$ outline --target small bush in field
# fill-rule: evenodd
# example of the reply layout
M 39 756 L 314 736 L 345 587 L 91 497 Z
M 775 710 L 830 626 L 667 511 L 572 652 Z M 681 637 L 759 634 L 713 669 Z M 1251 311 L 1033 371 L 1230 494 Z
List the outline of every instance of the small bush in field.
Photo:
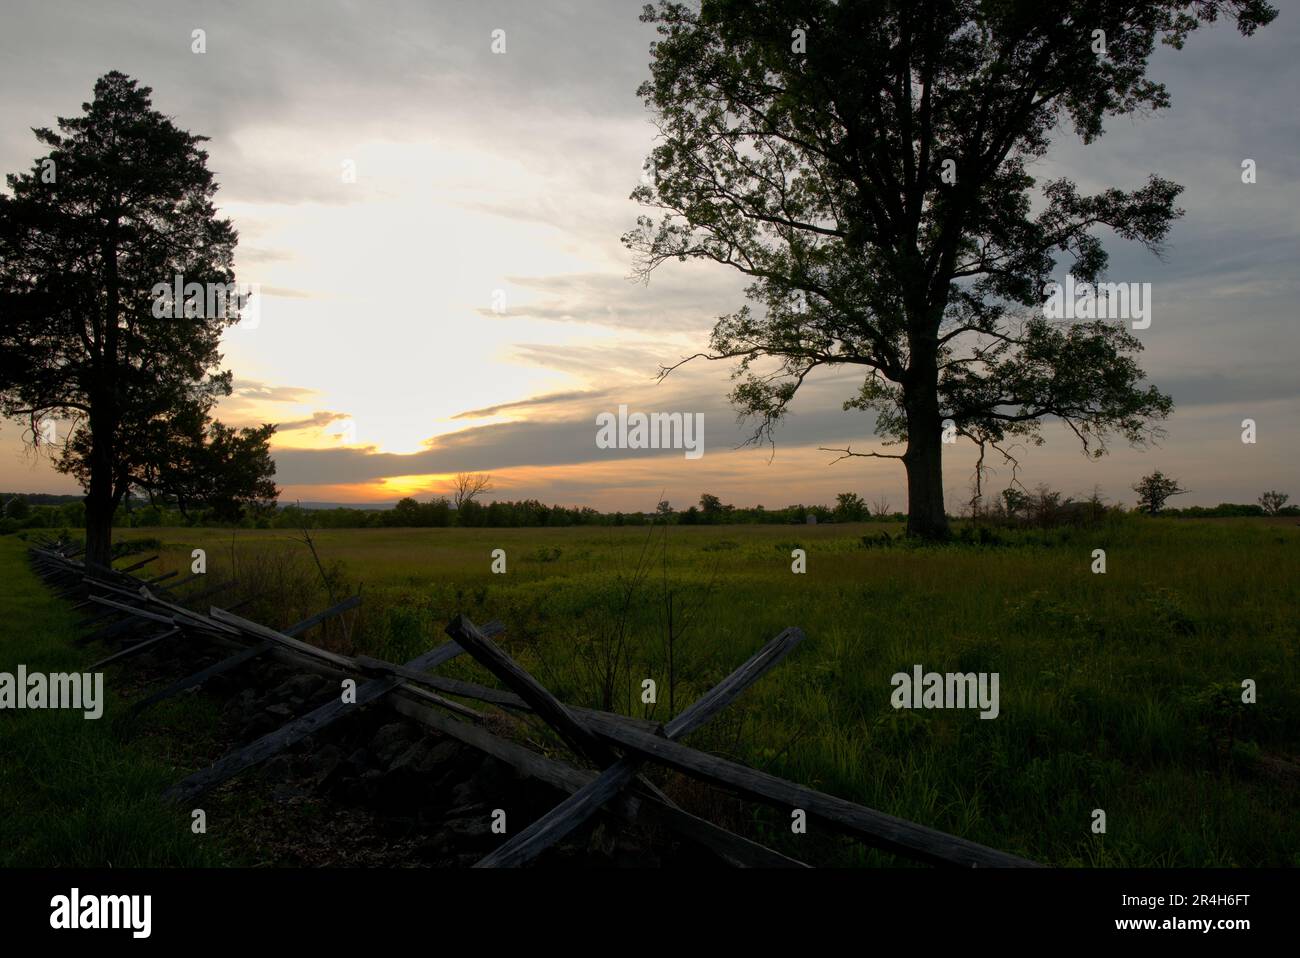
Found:
M 1041 483 L 1032 493 L 1016 488 L 1007 488 L 989 504 L 981 502 L 974 512 L 974 518 L 979 525 L 1002 529 L 1043 530 L 1098 528 L 1121 520 L 1127 514 L 1121 505 L 1109 505 L 1098 489 L 1086 499 L 1076 500 Z
M 1169 629 L 1174 635 L 1189 636 L 1197 632 L 1197 624 L 1193 619 L 1182 607 L 1180 597 L 1171 590 L 1162 588 L 1148 596 L 1148 601 L 1156 615 Z
M 1034 590 L 1022 599 L 1011 604 L 1010 610 L 1013 621 L 1022 628 L 1031 631 L 1047 631 L 1079 635 L 1094 638 L 1103 638 L 1107 629 L 1104 624 L 1087 612 L 1074 609 L 1062 601 L 1049 597 L 1044 591 Z
M 1242 691 L 1241 686 L 1231 681 L 1215 683 L 1199 689 L 1189 690 L 1184 693 L 1184 700 L 1195 718 L 1208 735 L 1212 746 L 1225 748 L 1230 755 L 1237 738 L 1245 729 L 1249 716 L 1246 705 L 1242 701 Z
M 162 541 L 155 536 L 135 539 L 120 540 L 113 543 L 112 551 L 115 558 L 138 554 L 152 550 L 158 550 L 162 548 Z
M 735 549 L 739 547 L 739 543 L 733 540 L 725 539 L 708 543 L 702 546 L 702 551 L 708 552 L 727 551 Z

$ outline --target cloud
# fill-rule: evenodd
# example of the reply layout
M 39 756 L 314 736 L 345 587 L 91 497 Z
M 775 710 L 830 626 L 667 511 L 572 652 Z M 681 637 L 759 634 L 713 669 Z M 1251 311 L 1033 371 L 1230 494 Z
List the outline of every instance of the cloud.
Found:
M 236 260 L 246 263 L 262 263 L 283 262 L 293 260 L 293 254 L 285 250 L 268 249 L 241 245 L 236 250 Z
M 1165 376 L 1152 375 L 1151 379 L 1158 387 L 1174 398 L 1176 409 L 1200 406 L 1237 405 L 1247 412 L 1252 405 L 1282 400 L 1294 400 L 1296 393 L 1296 369 L 1291 363 L 1258 363 L 1249 367 L 1228 371 L 1214 367 L 1174 372 Z
M 471 419 L 492 417 L 507 411 L 516 411 L 544 406 L 550 406 L 578 401 L 591 400 L 608 395 L 612 390 L 584 390 L 552 393 L 526 399 L 503 403 L 454 415 L 452 419 Z
M 309 299 L 314 297 L 314 294 L 304 291 L 281 287 L 273 286 L 261 286 L 260 290 L 263 294 L 282 298 L 303 299 Z
M 319 411 L 312 414 L 309 418 L 287 422 L 277 423 L 277 433 L 281 433 L 310 428 L 322 428 L 335 422 L 350 419 L 349 415 L 345 413 L 324 411 Z
M 510 317 L 597 325 L 621 330 L 683 332 L 705 335 L 720 315 L 733 313 L 743 302 L 742 282 L 726 270 L 699 270 L 699 264 L 689 264 L 696 268 L 654 272 L 649 283 L 636 282 L 629 273 L 580 273 L 551 276 L 508 276 L 508 283 L 539 295 L 537 301 L 509 302 L 504 312 L 482 307 L 478 314 L 492 318 Z
M 276 386 L 253 380 L 235 379 L 232 384 L 233 396 L 267 402 L 300 403 L 317 394 L 317 390 L 291 386 Z
M 364 483 L 395 476 L 441 475 L 464 471 L 492 471 L 526 467 L 604 465 L 618 461 L 655 461 L 670 473 L 698 470 L 714 456 L 743 446 L 752 433 L 752 423 L 741 422 L 717 386 L 683 379 L 674 382 L 672 377 L 663 384 L 572 394 L 559 404 L 564 413 L 537 419 L 475 426 L 429 439 L 422 450 L 406 455 L 351 448 L 276 450 L 279 481 L 288 484 L 319 483 L 329 485 Z M 878 442 L 872 435 L 870 415 L 840 410 L 839 403 L 854 391 L 848 378 L 827 376 L 809 383 L 807 394 L 800 397 L 786 423 L 777 429 L 777 458 L 788 448 L 809 445 L 843 446 L 851 442 L 859 450 Z M 696 461 L 686 460 L 681 450 L 600 449 L 596 445 L 596 413 L 616 411 L 618 404 L 627 404 L 630 411 L 699 413 L 704 416 L 704 458 Z M 765 447 L 750 450 L 749 462 L 756 466 L 772 460 L 773 451 Z
M 523 344 L 516 345 L 512 351 L 513 357 L 524 362 L 543 366 L 593 381 L 607 381 L 615 373 L 644 382 L 653 380 L 666 357 L 678 358 L 677 354 L 661 348 L 625 343 L 610 345 Z

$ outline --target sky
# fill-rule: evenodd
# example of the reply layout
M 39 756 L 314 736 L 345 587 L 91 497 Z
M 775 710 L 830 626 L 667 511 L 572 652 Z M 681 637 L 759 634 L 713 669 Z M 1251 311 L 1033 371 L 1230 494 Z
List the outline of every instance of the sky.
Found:
M 729 366 L 697 361 L 657 382 L 658 368 L 706 348 L 714 321 L 745 303 L 741 278 L 719 265 L 669 262 L 643 283 L 631 279 L 632 255 L 618 241 L 642 210 L 629 198 L 655 137 L 652 117 L 634 91 L 647 74 L 653 29 L 638 21 L 640 1 L 546 2 L 32 2 L 7 0 L 0 15 L 0 172 L 27 170 L 40 151 L 30 129 L 79 113 L 98 76 L 117 68 L 153 89 L 153 105 L 186 129 L 206 136 L 219 209 L 239 230 L 236 276 L 262 290 L 258 318 L 225 334 L 223 365 L 234 371 L 235 391 L 216 411 L 227 424 L 279 423 L 273 449 L 282 501 L 376 503 L 444 494 L 457 471 L 491 472 L 496 497 L 648 511 L 663 497 L 683 509 L 706 491 L 738 505 L 830 502 L 844 490 L 905 508 L 905 474 L 897 461 L 839 458 L 824 448 L 882 449 L 866 414 L 841 410 L 861 379 L 840 369 L 809 380 L 770 447 L 742 446 L 748 430 L 728 404 Z M 1184 51 L 1157 50 L 1150 75 L 1168 86 L 1173 106 L 1149 116 L 1111 119 L 1105 136 L 1088 146 L 1062 128 L 1035 176 L 1071 176 L 1083 191 L 1137 187 L 1156 172 L 1185 186 L 1162 258 L 1105 234 L 1110 280 L 1153 284 L 1152 326 L 1140 332 L 1143 367 L 1177 404 L 1158 448 L 1131 449 L 1120 440 L 1099 460 L 1089 459 L 1057 423 L 1045 426 L 1046 445 L 1022 451 L 1020 481 L 1132 504 L 1132 483 L 1157 468 L 1192 490 L 1178 505 L 1252 502 L 1267 488 L 1300 493 L 1300 392 L 1297 388 L 1300 221 L 1295 7 L 1284 1 L 1278 21 L 1247 39 L 1226 23 L 1195 32 Z M 595 417 L 620 407 L 704 416 L 704 455 L 599 448 Z M 17 424 L 0 425 L 0 490 L 75 493 L 78 485 L 23 449 Z M 950 511 L 969 498 L 974 450 L 945 446 L 945 491 Z M 1245 157 L 1257 164 L 1257 183 L 1240 182 Z M 996 466 L 987 487 L 1006 486 L 1010 471 Z M 1256 422 L 1256 443 L 1240 441 L 1246 418 Z M 207 52 L 194 53 L 193 31 L 202 29 Z M 504 31 L 504 53 L 492 52 L 497 30 Z

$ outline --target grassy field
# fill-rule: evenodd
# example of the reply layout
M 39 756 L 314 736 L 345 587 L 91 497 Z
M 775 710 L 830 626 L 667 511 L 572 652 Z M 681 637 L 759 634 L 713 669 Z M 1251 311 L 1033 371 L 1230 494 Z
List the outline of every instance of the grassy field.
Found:
M 1003 545 L 916 548 L 875 544 L 882 525 L 517 529 L 318 530 L 311 534 L 332 588 L 339 597 L 362 586 L 364 614 L 348 636 L 337 631 L 329 643 L 402 661 L 430 647 L 455 612 L 505 621 L 509 651 L 566 701 L 667 719 L 787 625 L 803 627 L 809 637 L 793 655 L 690 743 L 860 803 L 1047 863 L 1092 866 L 1300 866 L 1300 529 L 1293 520 L 1152 520 L 1122 515 L 1102 529 L 1010 534 Z M 159 538 L 164 567 L 188 570 L 192 548 L 207 549 L 210 576 L 236 574 L 266 591 L 253 617 L 282 625 L 317 610 L 328 600 L 309 549 L 290 532 L 203 529 L 119 530 L 119 539 Z M 892 865 L 896 860 L 824 835 L 790 836 L 787 813 L 742 804 L 671 778 L 667 787 L 683 804 L 817 861 Z M 894 710 L 890 676 L 919 664 L 928 671 L 1000 673 L 1001 715 L 990 722 L 971 710 Z M 640 704 L 641 681 L 649 677 L 659 685 L 655 707 Z M 456 661 L 449 672 L 491 682 L 475 665 Z M 1256 681 L 1258 704 L 1241 704 L 1241 680 Z M 792 549 L 806 550 L 807 573 L 792 573 Z M 1092 551 L 1106 550 L 1106 574 L 1092 574 Z M 1106 834 L 1092 833 L 1094 808 L 1106 811 Z M 505 551 L 506 573 L 490 571 L 495 549 Z
M 81 711 L 28 710 L 0 712 L 0 867 L 101 867 L 202 866 L 230 861 L 207 837 L 192 834 L 187 812 L 165 807 L 158 796 L 177 776 L 176 767 L 191 767 L 190 753 L 204 750 L 216 713 L 201 700 L 169 704 L 164 719 L 170 734 L 126 744 L 114 733 L 113 722 L 123 709 L 109 676 L 104 685 L 106 701 L 102 717 L 88 721 Z M 0 671 L 13 673 L 21 662 L 32 672 L 77 672 L 85 669 L 92 651 L 73 646 L 74 622 L 83 615 L 55 597 L 27 566 L 22 542 L 12 536 L 0 538 L 0 649 Z

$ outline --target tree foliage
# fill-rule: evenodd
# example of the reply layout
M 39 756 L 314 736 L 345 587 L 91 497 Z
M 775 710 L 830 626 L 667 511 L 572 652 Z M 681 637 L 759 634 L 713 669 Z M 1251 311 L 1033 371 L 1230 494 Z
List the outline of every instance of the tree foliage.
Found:
M 1158 252 L 1178 209 L 1179 186 L 1155 174 L 1139 186 L 1085 195 L 1067 178 L 1038 181 L 1029 168 L 1046 155 L 1053 130 L 1067 122 L 1086 144 L 1102 135 L 1106 118 L 1165 108 L 1170 100 L 1163 85 L 1146 78 L 1148 62 L 1158 40 L 1178 48 L 1197 27 L 1226 14 L 1247 35 L 1277 15 L 1265 0 L 706 0 L 697 8 L 664 0 L 641 16 L 658 27 L 650 78 L 640 88 L 661 132 L 634 198 L 659 212 L 623 236 L 644 277 L 667 260 L 698 259 L 724 265 L 748 277 L 747 304 L 717 322 L 704 358 L 735 361 L 732 402 L 757 423 L 751 441 L 769 440 L 801 386 L 819 367 L 861 368 L 863 385 L 844 405 L 872 412 L 885 444 L 907 443 L 904 453 L 842 450 L 845 455 L 901 458 L 908 471 L 909 532 L 945 536 L 939 436 L 946 418 L 970 441 L 1003 449 L 1010 436 L 1036 444 L 1045 417 L 1062 420 L 1092 453 L 1101 454 L 1111 436 L 1144 443 L 1173 408 L 1170 398 L 1145 382 L 1134 357 L 1142 345 L 1120 322 L 1092 321 L 1065 326 L 1043 319 L 1044 287 L 1063 255 L 1076 279 L 1093 284 L 1108 265 L 1099 227 Z
M 859 521 L 868 516 L 869 512 L 867 504 L 860 495 L 854 492 L 837 493 L 834 511 L 835 518 L 840 521 Z
M 1159 513 L 1164 507 L 1168 499 L 1174 496 L 1184 494 L 1189 490 L 1183 489 L 1176 479 L 1164 475 L 1161 471 L 1157 470 L 1141 479 L 1133 488 L 1138 494 L 1138 509 L 1153 515 Z
M 1260 496 L 1258 502 L 1266 514 L 1273 516 L 1278 515 L 1285 506 L 1289 499 L 1289 495 L 1285 493 L 1273 490 L 1264 493 Z
M 229 220 L 218 217 L 212 201 L 217 188 L 201 145 L 206 138 L 186 132 L 151 106 L 150 91 L 118 71 L 101 76 L 82 114 L 33 132 L 48 152 L 26 173 L 8 175 L 9 194 L 0 197 L 0 413 L 25 423 L 28 441 L 41 445 L 43 419 L 71 421 L 56 459 L 57 468 L 78 478 L 86 489 L 88 557 L 103 563 L 109 555 L 113 512 L 132 488 L 237 513 L 242 503 L 276 496 L 267 444 L 273 427 L 233 430 L 211 420 L 212 406 L 231 391 L 231 373 L 219 370 L 221 333 L 238 320 L 239 300 L 177 302 L 175 317 L 157 317 L 158 287 L 197 283 L 203 288 L 234 289 L 233 253 L 238 237 Z

